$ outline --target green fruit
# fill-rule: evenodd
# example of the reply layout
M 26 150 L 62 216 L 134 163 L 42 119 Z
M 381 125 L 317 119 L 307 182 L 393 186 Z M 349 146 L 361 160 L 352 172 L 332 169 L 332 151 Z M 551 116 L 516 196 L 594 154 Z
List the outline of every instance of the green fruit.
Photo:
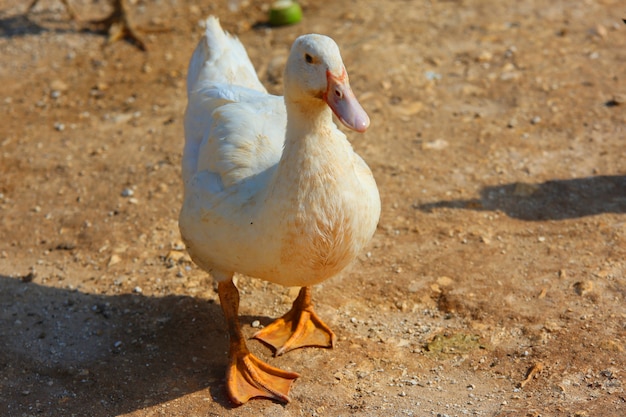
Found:
M 269 21 L 270 25 L 275 26 L 280 26 L 298 23 L 302 18 L 302 11 L 299 4 L 291 0 L 278 0 L 273 3 L 270 10 Z

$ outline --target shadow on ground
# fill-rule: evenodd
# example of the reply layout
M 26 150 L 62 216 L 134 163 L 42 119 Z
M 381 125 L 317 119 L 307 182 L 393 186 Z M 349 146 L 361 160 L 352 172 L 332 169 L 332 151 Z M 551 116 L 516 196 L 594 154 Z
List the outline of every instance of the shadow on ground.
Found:
M 15 15 L 17 16 L 4 17 L 0 19 L 0 37 L 7 38 L 30 35 L 38 35 L 49 30 L 30 20 L 24 15 Z
M 96 23 L 84 22 L 80 23 L 74 21 L 69 18 L 60 18 L 51 12 L 41 12 L 43 13 L 22 14 L 4 17 L 0 17 L 0 38 L 10 38 L 35 35 L 40 35 L 47 32 L 58 34 L 75 33 L 79 32 L 97 35 L 108 35 L 108 30 L 100 26 Z
M 480 199 L 439 201 L 432 203 L 416 205 L 415 208 L 428 212 L 438 208 L 446 208 L 465 209 L 481 211 L 502 211 L 511 217 L 529 221 L 560 220 L 576 218 L 604 213 L 626 213 L 626 176 L 601 176 L 571 179 L 567 180 L 553 180 L 538 184 L 530 183 L 514 183 L 483 188 Z
M 5 38 L 9 38 L 33 35 L 39 35 L 45 32 L 63 33 L 76 32 L 73 26 L 74 22 L 68 17 L 59 18 L 55 12 L 46 12 L 26 14 L 19 14 L 8 16 L 2 16 L 3 12 L 0 10 L 0 37 Z
M 206 389 L 206 397 L 229 408 L 223 385 L 228 347 L 225 325 L 219 305 L 185 296 L 148 297 L 137 294 L 106 296 L 43 286 L 35 283 L 0 275 L 0 375 L 0 416 L 41 415 L 117 415 L 163 402 L 190 393 Z M 256 318 L 244 317 L 242 321 L 247 322 Z

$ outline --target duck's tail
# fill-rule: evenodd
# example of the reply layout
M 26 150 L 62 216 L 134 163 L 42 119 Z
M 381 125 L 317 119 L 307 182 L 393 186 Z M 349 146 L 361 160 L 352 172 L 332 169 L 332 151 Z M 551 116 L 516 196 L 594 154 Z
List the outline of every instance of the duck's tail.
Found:
M 187 77 L 187 91 L 189 97 L 195 91 L 213 84 L 221 83 L 241 86 L 265 92 L 266 90 L 260 82 L 253 66 L 246 52 L 244 47 L 238 39 L 223 30 L 217 18 L 209 15 L 205 22 L 206 29 L 193 54 L 189 65 Z
M 182 174 L 185 185 L 195 173 L 197 168 L 198 152 L 203 139 L 207 135 L 212 123 L 212 114 L 216 108 L 230 101 L 236 101 L 239 94 L 248 88 L 262 92 L 267 92 L 259 80 L 252 64 L 242 44 L 237 38 L 226 33 L 221 27 L 219 21 L 216 17 L 210 16 L 205 21 L 206 27 L 204 35 L 194 51 L 188 68 L 187 81 L 188 103 L 185 115 L 185 144 L 182 165 Z

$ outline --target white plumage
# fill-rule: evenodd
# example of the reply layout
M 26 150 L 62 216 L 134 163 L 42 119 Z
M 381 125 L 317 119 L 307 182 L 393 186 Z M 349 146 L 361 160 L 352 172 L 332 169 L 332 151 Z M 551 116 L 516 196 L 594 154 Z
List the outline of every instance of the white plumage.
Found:
M 327 106 L 323 103 L 323 123 L 311 125 L 311 120 L 304 120 L 296 109 L 287 132 L 288 111 L 283 97 L 268 95 L 260 82 L 241 43 L 221 30 L 217 19 L 209 17 L 204 39 L 198 45 L 191 60 L 188 77 L 189 102 L 185 119 L 186 140 L 183 160 L 184 202 L 180 217 L 181 233 L 195 262 L 221 280 L 237 272 L 285 285 L 302 286 L 315 284 L 341 271 L 371 238 L 379 218 L 380 204 L 376 185 L 369 169 L 334 124 Z M 343 67 L 336 45 L 327 37 L 313 35 L 318 48 L 336 53 L 333 64 Z M 292 77 L 305 77 L 307 73 L 293 72 Z M 304 84 L 295 80 L 292 90 Z
M 182 170 L 185 192 L 179 220 L 180 230 L 192 259 L 217 280 L 221 304 L 229 327 L 230 341 L 230 363 L 227 374 L 227 390 L 232 401 L 238 405 L 258 396 L 286 402 L 291 383 L 299 375 L 269 366 L 249 352 L 238 321 L 239 294 L 232 281 L 235 272 L 284 285 L 303 287 L 289 312 L 254 336 L 274 347 L 278 355 L 303 346 L 334 347 L 335 335 L 313 311 L 310 286 L 336 275 L 352 261 L 373 236 L 380 214 L 379 194 L 371 172 L 332 120 L 333 112 L 347 127 L 362 132 L 369 126 L 369 119 L 352 93 L 338 47 L 332 39 L 321 35 L 304 35 L 294 42 L 285 71 L 285 97 L 269 95 L 261 84 L 241 43 L 223 31 L 215 17 L 206 20 L 206 32 L 193 54 L 187 79 L 188 105 L 185 117 L 185 144 Z

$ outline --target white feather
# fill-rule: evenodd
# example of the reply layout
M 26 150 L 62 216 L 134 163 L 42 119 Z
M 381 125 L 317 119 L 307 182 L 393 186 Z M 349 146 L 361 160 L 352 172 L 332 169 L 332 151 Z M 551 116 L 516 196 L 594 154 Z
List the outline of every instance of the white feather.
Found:
M 238 272 L 285 285 L 311 285 L 337 274 L 355 257 L 374 233 L 380 212 L 378 191 L 370 170 L 333 123 L 330 110 L 317 96 L 316 89 L 326 88 L 326 73 L 314 73 L 305 66 L 291 65 L 288 69 L 292 82 L 286 86 L 286 98 L 269 95 L 260 83 L 241 42 L 222 31 L 216 18 L 208 18 L 205 34 L 193 54 L 188 73 L 188 105 L 185 118 L 185 146 L 183 160 L 184 201 L 179 220 L 181 233 L 195 262 L 219 280 L 227 278 Z M 334 67 L 343 66 L 336 44 L 328 38 L 316 34 L 296 44 L 310 49 Z M 292 49 L 292 56 L 305 59 L 300 51 Z

